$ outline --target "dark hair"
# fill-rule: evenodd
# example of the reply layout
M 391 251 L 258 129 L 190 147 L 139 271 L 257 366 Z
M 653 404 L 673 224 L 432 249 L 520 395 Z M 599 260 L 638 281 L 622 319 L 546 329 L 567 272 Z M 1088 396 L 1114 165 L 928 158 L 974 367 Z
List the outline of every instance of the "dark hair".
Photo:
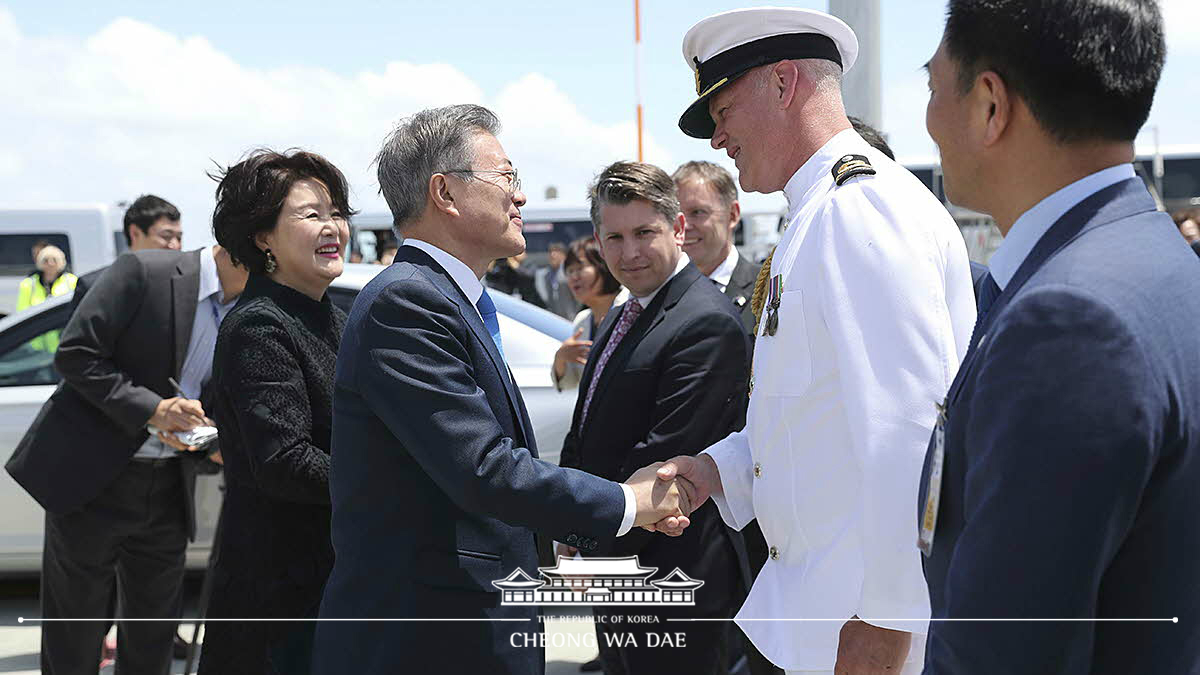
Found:
M 1200 207 L 1193 207 L 1175 210 L 1171 214 L 1172 219 L 1177 227 L 1185 221 L 1191 219 L 1200 225 Z
M 594 237 L 582 237 L 571 243 L 567 250 L 563 266 L 564 270 L 574 264 L 587 265 L 593 266 L 602 280 L 601 294 L 612 295 L 619 293 L 621 287 L 617 279 L 613 276 L 601 254 L 600 248 Z
M 738 199 L 737 187 L 731 174 L 724 168 L 712 162 L 704 161 L 689 161 L 676 169 L 672 176 L 677 188 L 684 183 L 690 181 L 704 181 L 712 185 L 725 207 L 729 210 Z
M 594 227 L 599 229 L 600 223 L 599 215 L 602 204 L 624 205 L 636 200 L 648 201 L 668 224 L 673 226 L 680 211 L 675 185 L 672 179 L 660 168 L 651 164 L 628 161 L 621 161 L 612 164 L 604 169 L 589 189 L 590 215 Z
M 1166 55 L 1161 13 L 1155 0 L 950 0 L 943 42 L 958 70 L 960 95 L 970 91 L 979 72 L 993 70 L 1026 103 L 1037 121 L 1053 137 L 1063 143 L 1087 140 L 1132 141 L 1148 117 Z
M 180 221 L 181 216 L 180 212 L 173 204 L 155 195 L 147 194 L 138 197 L 126 210 L 123 221 L 123 231 L 128 245 L 132 245 L 132 238 L 130 232 L 131 226 L 137 226 L 144 234 L 148 234 L 150 227 L 161 218 L 174 222 Z
M 561 242 L 553 242 L 548 245 L 548 252 L 553 252 L 557 251 L 565 254 L 567 251 L 567 245 Z
M 320 155 L 293 148 L 281 153 L 263 147 L 251 151 L 238 163 L 209 176 L 220 182 L 216 189 L 216 205 L 212 216 L 214 236 L 219 244 L 228 251 L 233 262 L 244 266 L 252 272 L 263 273 L 267 257 L 254 240 L 257 234 L 274 230 L 280 212 L 293 185 L 304 178 L 319 181 L 328 189 L 334 206 L 348 219 L 356 212 L 349 207 L 347 182 L 341 171 Z
M 848 119 L 852 125 L 853 129 L 871 146 L 882 153 L 890 159 L 895 160 L 895 155 L 881 133 L 876 129 L 857 117 L 852 116 L 848 116 Z

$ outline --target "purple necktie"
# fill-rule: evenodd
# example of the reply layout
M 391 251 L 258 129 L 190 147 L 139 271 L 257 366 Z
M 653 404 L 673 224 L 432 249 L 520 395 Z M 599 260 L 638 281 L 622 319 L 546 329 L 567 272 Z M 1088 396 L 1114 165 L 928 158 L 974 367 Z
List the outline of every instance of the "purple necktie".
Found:
M 622 312 L 604 349 L 596 363 L 588 389 L 584 403 L 580 425 L 585 422 L 593 395 L 604 368 L 611 356 L 640 314 L 644 309 L 635 298 L 631 298 L 623 307 Z

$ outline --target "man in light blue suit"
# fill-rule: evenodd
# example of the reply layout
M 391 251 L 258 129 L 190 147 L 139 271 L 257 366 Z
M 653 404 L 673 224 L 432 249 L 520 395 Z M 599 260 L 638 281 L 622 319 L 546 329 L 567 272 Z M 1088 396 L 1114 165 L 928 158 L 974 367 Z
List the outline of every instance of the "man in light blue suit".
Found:
M 1019 674 L 1200 673 L 1200 404 L 1200 266 L 1132 169 L 1135 137 L 1149 113 L 1165 54 L 1161 14 L 1153 0 L 950 0 L 945 34 L 931 62 L 927 127 L 941 151 L 947 196 L 955 203 L 993 215 L 1005 237 L 981 286 L 978 320 L 969 350 L 946 400 L 926 458 L 920 493 L 918 522 L 932 609 L 925 674 Z M 987 622 L 942 621 L 983 618 L 1066 620 Z M 1164 622 L 1092 622 L 1096 619 L 1168 619 Z

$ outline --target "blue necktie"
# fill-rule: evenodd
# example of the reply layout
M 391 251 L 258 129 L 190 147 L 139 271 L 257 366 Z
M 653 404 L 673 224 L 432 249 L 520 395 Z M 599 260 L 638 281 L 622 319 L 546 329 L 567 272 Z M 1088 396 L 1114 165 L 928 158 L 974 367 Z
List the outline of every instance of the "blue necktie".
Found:
M 989 270 L 981 281 L 981 286 L 977 300 L 978 314 L 981 319 L 984 316 L 994 302 L 1002 292 L 1000 288 Z
M 485 288 L 476 304 L 485 326 L 489 332 L 503 360 L 504 354 L 496 307 Z

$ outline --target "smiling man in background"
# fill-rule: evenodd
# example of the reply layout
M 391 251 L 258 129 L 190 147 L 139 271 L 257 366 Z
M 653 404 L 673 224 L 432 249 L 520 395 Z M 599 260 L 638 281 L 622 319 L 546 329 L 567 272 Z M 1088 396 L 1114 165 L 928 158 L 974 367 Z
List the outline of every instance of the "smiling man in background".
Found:
M 678 167 L 672 176 L 677 188 L 680 205 L 685 218 L 685 230 L 683 250 L 704 275 L 710 278 L 731 300 L 739 312 L 748 333 L 753 336 L 755 322 L 751 304 L 754 285 L 760 267 L 740 254 L 734 243 L 734 234 L 741 219 L 741 213 L 736 184 L 729 172 L 715 163 L 703 161 L 690 161 Z

